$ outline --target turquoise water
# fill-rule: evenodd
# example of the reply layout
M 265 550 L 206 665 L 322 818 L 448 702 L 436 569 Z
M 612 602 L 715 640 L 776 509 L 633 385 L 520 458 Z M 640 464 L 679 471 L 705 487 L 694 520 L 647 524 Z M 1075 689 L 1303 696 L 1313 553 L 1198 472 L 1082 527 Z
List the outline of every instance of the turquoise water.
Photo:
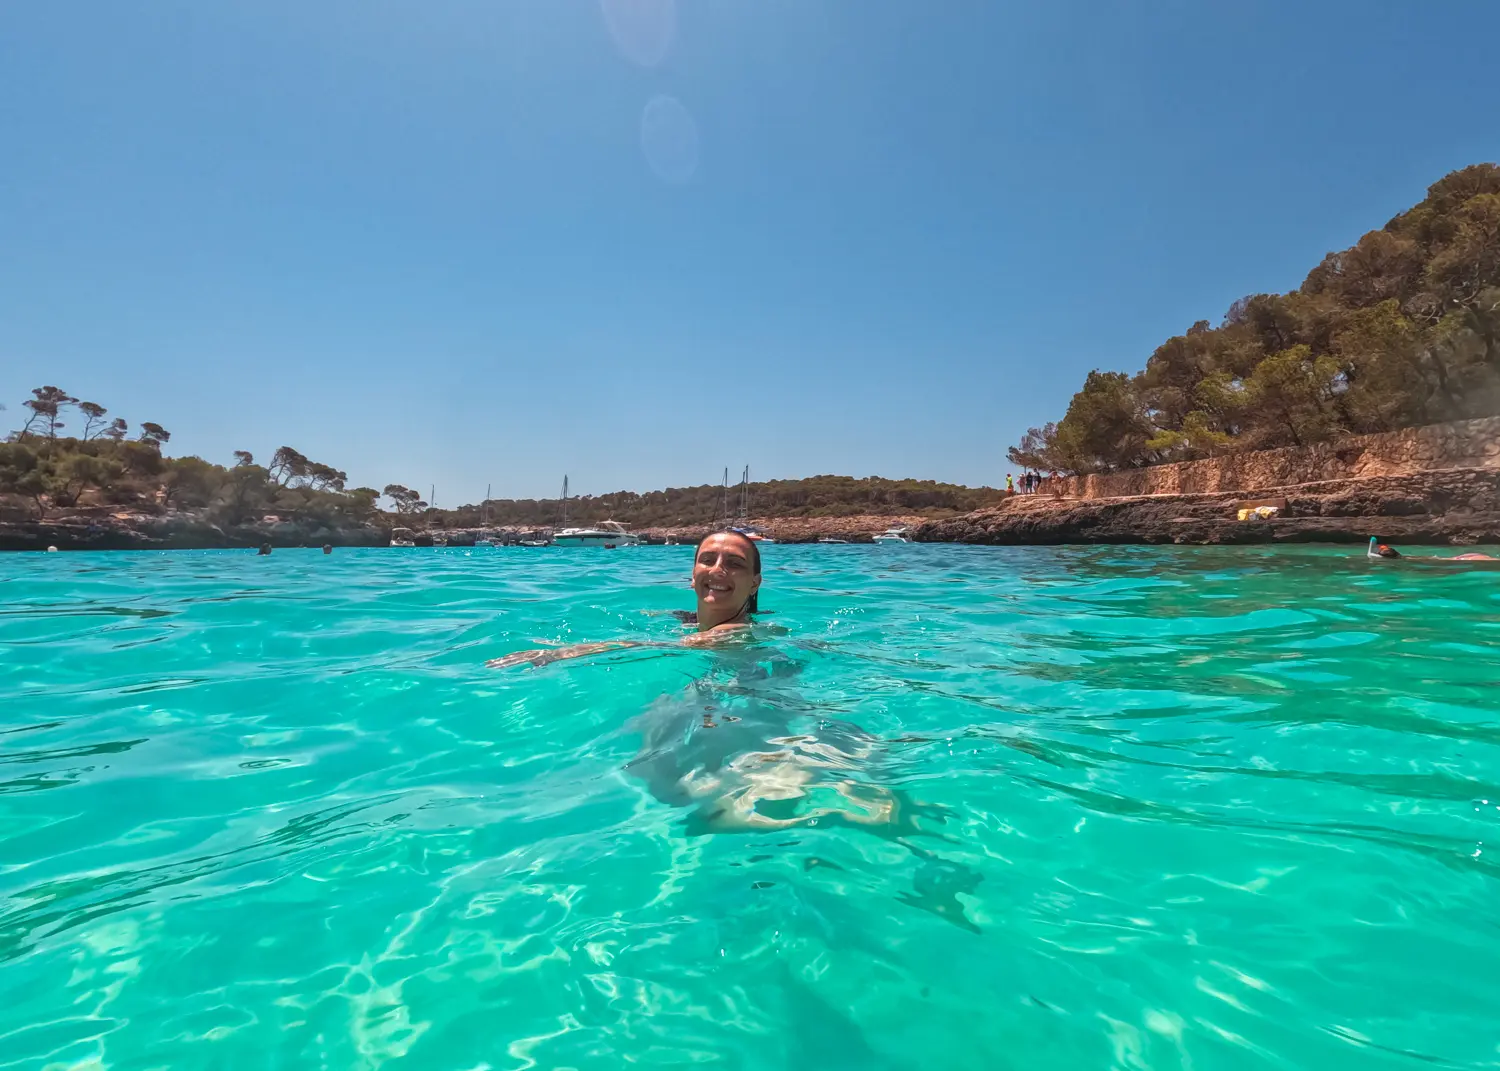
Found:
M 539 644 L 681 633 L 664 609 L 689 607 L 687 547 L 609 551 L 497 550 L 7 555 L 0 569 L 0 1066 L 134 1068 L 1165 1068 L 1500 1067 L 1500 574 L 1365 561 L 1352 549 L 767 547 L 768 639 L 742 651 L 634 650 L 536 669 L 485 670 L 483 659 Z

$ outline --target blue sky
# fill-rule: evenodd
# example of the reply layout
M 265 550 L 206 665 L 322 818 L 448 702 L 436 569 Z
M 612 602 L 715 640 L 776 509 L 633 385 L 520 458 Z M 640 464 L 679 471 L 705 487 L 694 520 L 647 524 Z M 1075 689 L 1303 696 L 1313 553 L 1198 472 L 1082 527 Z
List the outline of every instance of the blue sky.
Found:
M 579 493 L 709 482 L 748 463 L 757 479 L 835 473 L 997 483 L 1008 468 L 1003 451 L 1027 425 L 1058 417 L 1089 368 L 1138 369 L 1156 344 L 1248 293 L 1292 289 L 1319 259 L 1414 202 L 1447 170 L 1500 157 L 1499 3 L 1296 2 L 897 0 L 171 0 L 0 4 L 0 394 L 10 426 L 30 388 L 46 382 L 174 431 L 173 450 L 227 463 L 237 447 L 265 456 L 284 442 L 347 470 L 356 484 L 438 486 L 438 502 L 555 494 L 565 472 Z

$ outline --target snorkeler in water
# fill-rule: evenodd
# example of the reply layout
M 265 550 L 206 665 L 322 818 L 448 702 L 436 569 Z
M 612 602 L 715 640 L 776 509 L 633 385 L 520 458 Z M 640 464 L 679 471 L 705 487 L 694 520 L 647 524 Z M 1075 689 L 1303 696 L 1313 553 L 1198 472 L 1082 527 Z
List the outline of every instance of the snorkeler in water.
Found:
M 1387 544 L 1377 542 L 1376 537 L 1371 537 L 1366 557 L 1373 558 L 1397 559 L 1405 557 L 1395 548 Z M 1422 561 L 1500 561 L 1497 557 L 1475 552 L 1470 552 L 1453 556 L 1441 556 L 1435 555 L 1423 557 Z
M 745 635 L 758 608 L 758 595 L 762 580 L 760 552 L 755 541 L 735 530 L 711 533 L 699 543 L 695 555 L 691 584 L 697 599 L 696 613 L 682 615 L 684 621 L 696 625 L 698 631 L 680 641 L 690 646 L 705 646 Z M 622 640 L 580 644 L 560 648 L 521 651 L 487 662 L 488 668 L 507 668 L 527 663 L 540 667 L 555 661 L 615 650 L 662 645 L 648 641 Z

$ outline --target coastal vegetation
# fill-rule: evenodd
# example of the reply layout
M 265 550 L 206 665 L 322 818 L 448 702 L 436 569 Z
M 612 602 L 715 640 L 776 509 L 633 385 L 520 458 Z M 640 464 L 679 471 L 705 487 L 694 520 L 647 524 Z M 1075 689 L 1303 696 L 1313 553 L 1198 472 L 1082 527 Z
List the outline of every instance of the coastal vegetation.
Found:
M 1431 186 L 1425 199 L 1344 251 L 1329 253 L 1296 290 L 1286 294 L 1257 294 L 1235 301 L 1217 328 L 1202 320 L 1158 346 L 1138 374 L 1098 370 L 1090 372 L 1060 421 L 1029 429 L 1008 454 L 1014 464 L 1043 471 L 1095 472 L 1205 457 L 1226 452 L 1304 445 L 1356 434 L 1500 413 L 1500 165 L 1478 164 L 1450 173 Z
M 285 445 L 263 465 L 249 451 L 235 451 L 233 464 L 226 467 L 195 456 L 169 457 L 165 450 L 172 433 L 153 421 L 132 427 L 101 405 L 72 396 L 56 385 L 37 387 L 22 405 L 21 426 L 0 443 L 0 503 L 44 521 L 60 509 L 161 514 L 175 511 L 190 512 L 215 524 L 238 525 L 260 521 L 266 516 L 334 528 L 392 519 L 378 508 L 381 498 L 388 499 L 395 522 L 420 527 L 490 526 L 528 528 L 557 526 L 563 518 L 558 499 L 493 500 L 448 511 L 433 510 L 418 492 L 400 484 L 349 488 L 347 474 Z M 751 483 L 747 505 L 756 516 L 805 518 L 911 514 L 935 517 L 973 510 L 996 501 L 997 491 L 928 481 L 819 476 L 806 479 Z M 613 519 L 638 527 L 711 524 L 726 519 L 726 504 L 738 511 L 741 490 L 706 484 L 695 487 L 575 497 L 568 502 L 568 521 L 581 524 Z
M 995 503 L 1001 495 L 995 490 L 928 481 L 822 475 L 803 479 L 753 482 L 748 485 L 746 514 L 762 518 L 806 518 L 896 515 L 943 516 L 975 510 Z M 726 520 L 740 512 L 740 487 L 731 487 L 727 499 L 723 486 L 708 484 L 640 493 L 625 491 L 569 499 L 568 520 L 572 525 L 613 519 L 634 527 L 703 526 Z M 561 521 L 561 503 L 556 499 L 487 500 L 482 506 L 465 506 L 442 515 L 447 525 L 474 526 L 484 521 L 498 526 L 529 527 L 557 526 Z
M 78 399 L 56 386 L 37 387 L 23 404 L 25 422 L 0 445 L 0 498 L 25 505 L 42 521 L 54 510 L 87 506 L 156 514 L 177 510 L 197 512 L 214 523 L 243 524 L 269 515 L 332 526 L 369 521 L 381 493 L 371 488 L 346 488 L 346 473 L 312 460 L 288 445 L 277 449 L 267 465 L 258 464 L 251 452 L 235 450 L 233 466 L 225 467 L 195 456 L 167 457 L 164 448 L 172 436 L 162 425 L 147 421 L 132 433 L 129 423 L 95 402 Z M 76 427 L 78 435 L 63 434 Z

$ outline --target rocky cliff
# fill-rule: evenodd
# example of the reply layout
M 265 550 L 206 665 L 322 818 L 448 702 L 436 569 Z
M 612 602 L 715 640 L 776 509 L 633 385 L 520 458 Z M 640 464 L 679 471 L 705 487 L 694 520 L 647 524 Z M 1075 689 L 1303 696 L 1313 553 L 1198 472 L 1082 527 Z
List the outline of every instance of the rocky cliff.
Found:
M 1500 469 L 1500 418 L 1485 418 L 1410 428 L 1392 432 L 1349 437 L 1334 442 L 1238 454 L 1120 471 L 1063 478 L 1056 485 L 1064 496 L 1086 499 L 1116 498 L 1145 495 L 1243 492 L 1329 481 L 1412 475 L 1450 469 Z
M 1326 480 L 1236 492 L 1135 495 L 1081 499 L 1040 495 L 1011 498 L 997 508 L 920 525 L 913 534 L 918 541 L 993 544 L 1050 544 L 1081 543 L 1196 544 L 1289 542 L 1363 542 L 1374 536 L 1397 543 L 1466 545 L 1500 542 L 1500 471 L 1489 468 L 1459 468 L 1391 476 Z M 1238 510 L 1248 503 L 1273 502 L 1279 509 L 1274 519 L 1238 521 Z

